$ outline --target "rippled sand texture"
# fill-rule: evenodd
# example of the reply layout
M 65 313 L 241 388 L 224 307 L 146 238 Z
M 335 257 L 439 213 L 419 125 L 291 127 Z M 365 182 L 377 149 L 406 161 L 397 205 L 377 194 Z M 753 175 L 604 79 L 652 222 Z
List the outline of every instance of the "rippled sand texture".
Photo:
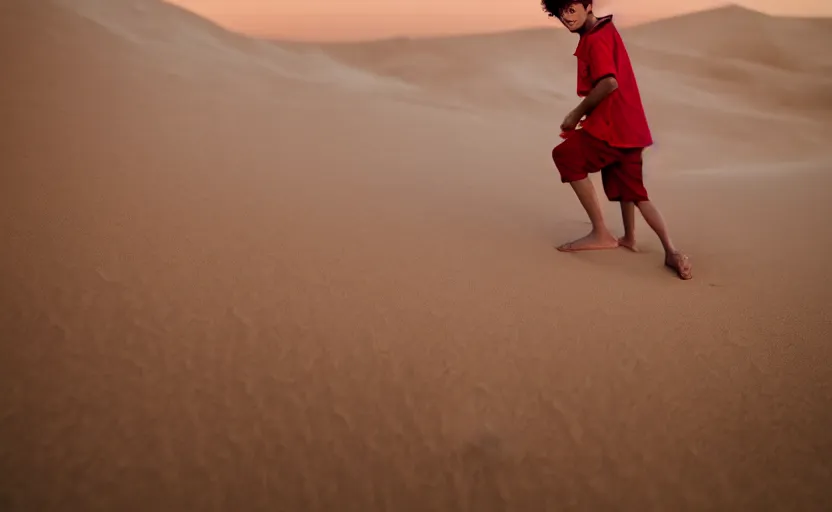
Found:
M 273 44 L 233 35 L 179 9 L 149 0 L 9 0 L 0 6 L 0 45 L 3 64 L 0 211 L 0 333 L 0 509 L 18 511 L 533 511 L 832 510 L 832 309 L 830 204 L 832 119 L 832 25 L 828 20 L 776 19 L 731 7 L 625 30 L 657 142 L 647 155 L 649 188 L 695 266 L 695 280 L 682 283 L 662 267 L 661 247 L 643 223 L 638 226 L 644 253 L 560 254 L 553 246 L 587 232 L 587 221 L 570 189 L 560 184 L 549 156 L 564 114 L 574 105 L 574 38 L 559 30 L 338 45 Z M 604 205 L 618 231 L 616 204 Z

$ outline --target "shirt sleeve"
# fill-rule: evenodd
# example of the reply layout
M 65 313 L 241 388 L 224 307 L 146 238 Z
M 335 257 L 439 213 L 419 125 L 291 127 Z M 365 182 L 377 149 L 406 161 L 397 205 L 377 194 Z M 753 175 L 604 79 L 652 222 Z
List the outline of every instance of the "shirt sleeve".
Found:
M 588 51 L 588 57 L 590 77 L 593 86 L 604 77 L 611 76 L 615 77 L 617 73 L 612 42 L 608 37 L 595 37 L 589 46 Z

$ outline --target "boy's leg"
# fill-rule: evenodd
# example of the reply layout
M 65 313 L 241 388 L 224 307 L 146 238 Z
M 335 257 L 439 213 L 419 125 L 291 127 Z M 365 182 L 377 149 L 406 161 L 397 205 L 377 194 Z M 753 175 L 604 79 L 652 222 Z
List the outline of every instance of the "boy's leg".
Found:
M 605 224 L 601 207 L 594 187 L 589 177 L 580 180 L 569 182 L 590 219 L 593 228 L 589 234 L 581 238 L 559 246 L 558 250 L 567 252 L 572 251 L 613 249 L 618 247 L 617 239 L 611 234 Z
M 678 251 L 671 240 L 667 226 L 661 214 L 652 202 L 648 200 L 638 202 L 637 205 L 647 223 L 659 237 L 665 251 L 665 264 L 669 267 L 676 271 L 680 278 L 685 279 L 691 279 L 692 275 L 692 271 L 691 264 L 688 257 Z
M 561 175 L 561 182 L 570 184 L 588 215 L 593 228 L 587 236 L 562 245 L 557 249 L 565 252 L 591 250 L 612 249 L 618 247 L 618 242 L 606 227 L 600 203 L 594 187 L 588 176 L 587 169 L 599 170 L 603 165 L 594 140 L 580 131 L 565 140 L 553 149 L 552 154 L 553 160 Z
M 690 279 L 692 275 L 691 265 L 688 257 L 678 251 L 671 240 L 667 226 L 660 212 L 650 201 L 643 183 L 643 166 L 641 150 L 627 150 L 622 153 L 621 164 L 615 167 L 615 172 L 604 175 L 605 181 L 605 189 L 610 199 L 622 201 L 621 206 L 625 224 L 625 239 L 627 235 L 628 216 L 635 217 L 628 209 L 627 203 L 636 205 L 647 223 L 659 238 L 665 251 L 665 264 L 674 270 L 683 279 Z M 609 196 L 614 193 L 614 197 Z
M 667 226 L 660 212 L 650 200 L 638 201 L 637 205 L 645 221 L 658 236 L 666 253 L 672 253 L 677 252 L 671 240 Z
M 623 223 L 625 232 L 624 236 L 618 239 L 619 245 L 635 252 L 637 250 L 635 244 L 635 205 L 633 201 L 625 200 L 621 198 L 628 196 L 628 184 L 622 174 L 628 170 L 621 167 L 626 164 L 620 159 L 606 166 L 601 170 L 604 192 L 609 200 L 620 202 Z M 619 154 L 626 159 L 629 155 L 624 151 Z
M 621 201 L 620 204 L 624 229 L 624 236 L 619 239 L 619 245 L 633 251 L 637 251 L 635 237 L 635 204 L 630 201 Z

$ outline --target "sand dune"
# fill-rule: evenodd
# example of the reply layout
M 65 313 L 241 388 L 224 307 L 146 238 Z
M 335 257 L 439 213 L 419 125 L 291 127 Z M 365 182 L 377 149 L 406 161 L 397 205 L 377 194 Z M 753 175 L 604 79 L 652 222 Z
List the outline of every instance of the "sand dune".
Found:
M 559 182 L 549 156 L 563 114 L 574 105 L 574 39 L 559 31 L 530 31 L 452 38 L 331 45 L 276 44 L 231 34 L 180 9 L 148 0 L 13 1 L 0 5 L 0 46 L 3 64 L 0 211 L 3 352 L 0 358 L 0 510 L 287 510 L 473 510 L 826 510 L 832 507 L 830 456 L 832 297 L 828 258 L 830 213 L 828 57 L 771 32 L 781 26 L 827 45 L 826 21 L 773 19 L 737 10 L 696 14 L 627 30 L 657 143 L 647 154 L 649 187 L 695 266 L 695 280 L 682 283 L 662 268 L 660 246 L 640 224 L 643 253 L 560 255 L 552 246 L 588 230 L 576 198 Z M 695 37 L 724 22 L 718 39 Z
M 647 54 L 646 60 L 656 66 L 698 80 L 697 87 L 733 94 L 733 98 L 746 98 L 753 107 L 759 110 L 789 111 L 800 109 L 805 114 L 819 113 L 828 121 L 832 107 L 832 57 L 827 50 L 832 46 L 832 19 L 778 18 L 734 6 L 669 19 L 637 27 L 626 31 L 634 46 Z M 702 36 L 707 26 L 708 36 Z
M 47 14 L 29 2 L 14 0 L 6 7 L 19 16 L 50 17 L 54 22 L 33 26 L 16 26 L 9 29 L 26 33 L 25 38 L 50 37 L 57 42 L 82 45 L 78 51 L 109 52 L 101 48 L 88 48 L 104 43 L 116 45 L 130 51 L 131 57 L 143 64 L 175 76 L 212 82 L 231 81 L 236 88 L 251 82 L 251 75 L 273 78 L 286 78 L 305 83 L 336 83 L 339 87 L 376 90 L 399 85 L 380 83 L 376 76 L 368 76 L 353 68 L 339 65 L 320 52 L 295 48 L 291 50 L 271 43 L 228 32 L 210 22 L 177 7 L 154 0 L 46 0 L 52 8 Z M 70 30 L 84 34 L 74 39 L 66 33 Z
M 824 70 L 828 73 L 832 58 L 826 50 L 832 38 L 832 19 L 822 18 L 792 18 L 771 16 L 737 6 L 730 6 L 722 8 L 680 16 L 642 25 L 628 30 L 628 35 L 636 42 L 659 43 L 653 38 L 659 38 L 663 49 L 683 51 L 721 60 L 746 61 L 793 71 Z M 702 31 L 707 27 L 710 31 L 705 38 Z

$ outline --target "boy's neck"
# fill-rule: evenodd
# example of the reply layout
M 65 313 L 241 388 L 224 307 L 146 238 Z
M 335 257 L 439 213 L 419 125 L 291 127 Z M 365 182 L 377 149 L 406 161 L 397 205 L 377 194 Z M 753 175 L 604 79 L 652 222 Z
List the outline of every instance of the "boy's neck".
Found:
M 589 13 L 586 20 L 585 24 L 578 30 L 578 34 L 581 35 L 586 33 L 590 31 L 598 22 L 598 20 L 594 13 Z

